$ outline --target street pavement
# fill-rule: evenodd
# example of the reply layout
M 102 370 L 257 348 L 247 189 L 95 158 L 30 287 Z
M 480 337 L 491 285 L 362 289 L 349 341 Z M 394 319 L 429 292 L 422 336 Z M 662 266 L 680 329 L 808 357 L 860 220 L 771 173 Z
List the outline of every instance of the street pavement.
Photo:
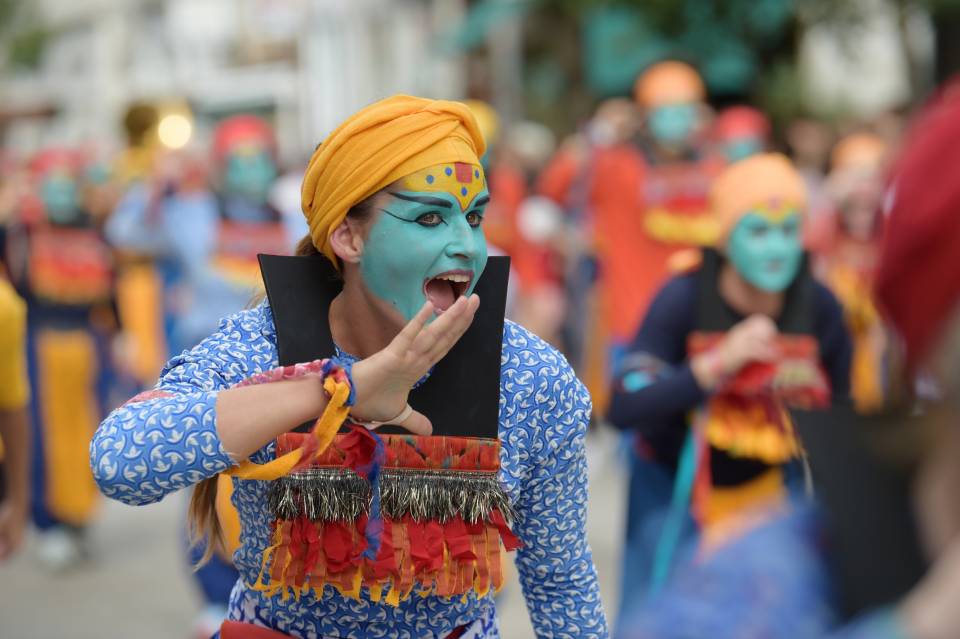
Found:
M 185 494 L 176 494 L 155 505 L 135 507 L 104 501 L 101 514 L 91 531 L 92 560 L 75 570 L 56 575 L 42 571 L 35 558 L 35 549 L 29 539 L 22 553 L 0 568 L 0 639 L 193 639 L 192 626 L 199 609 L 198 596 L 182 551 L 181 538 L 186 501 Z M 602 597 L 609 620 L 614 618 L 619 570 L 617 563 L 623 526 L 624 500 L 623 464 L 619 458 L 619 437 L 608 430 L 588 438 L 588 457 L 590 473 L 589 536 L 600 577 Z M 511 581 L 502 592 L 497 605 L 503 639 L 530 639 L 534 637 L 518 582 Z

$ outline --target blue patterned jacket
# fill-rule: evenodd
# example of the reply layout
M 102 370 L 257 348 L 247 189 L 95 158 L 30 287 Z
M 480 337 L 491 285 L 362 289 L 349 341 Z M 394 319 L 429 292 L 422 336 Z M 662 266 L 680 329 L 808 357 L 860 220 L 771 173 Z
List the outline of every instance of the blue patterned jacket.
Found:
M 563 357 L 535 335 L 509 321 L 504 328 L 500 399 L 501 479 L 520 516 L 514 528 L 524 545 L 515 558 L 533 626 L 539 638 L 607 638 L 595 568 L 586 539 L 587 474 L 584 439 L 591 409 L 590 397 Z M 156 388 L 169 396 L 130 403 L 115 410 L 103 421 L 91 444 L 91 466 L 103 494 L 132 505 L 148 504 L 221 472 L 231 465 L 215 429 L 217 392 L 278 364 L 276 335 L 271 310 L 266 303 L 223 320 L 217 332 L 168 363 Z M 444 635 L 458 626 L 493 616 L 493 597 L 454 599 L 413 596 L 396 607 L 344 598 L 329 585 L 322 600 L 307 594 L 298 601 L 268 598 L 246 586 L 255 582 L 270 535 L 266 482 L 235 480 L 233 499 L 242 523 L 241 544 L 233 559 L 242 576 L 231 597 L 230 618 L 258 622 L 297 637 L 331 637 L 419 639 Z M 272 442 L 250 457 L 261 464 L 273 458 L 274 446 Z

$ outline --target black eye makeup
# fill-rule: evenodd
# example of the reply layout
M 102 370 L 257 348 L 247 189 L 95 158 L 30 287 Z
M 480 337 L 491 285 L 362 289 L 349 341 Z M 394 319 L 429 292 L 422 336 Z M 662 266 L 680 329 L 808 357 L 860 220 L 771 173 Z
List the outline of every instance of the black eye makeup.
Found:
M 420 215 L 414 221 L 422 226 L 429 227 L 435 227 L 441 224 L 446 224 L 446 222 L 443 218 L 440 213 L 431 211 L 432 212 L 427 212 Z

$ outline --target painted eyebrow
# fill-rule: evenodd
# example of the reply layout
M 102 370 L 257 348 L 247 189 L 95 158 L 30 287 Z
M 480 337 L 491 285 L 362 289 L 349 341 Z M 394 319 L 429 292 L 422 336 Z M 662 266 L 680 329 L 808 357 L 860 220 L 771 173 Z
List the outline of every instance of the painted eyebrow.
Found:
M 471 209 L 478 207 L 484 206 L 490 202 L 490 197 L 491 196 L 487 195 L 480 198 L 476 201 L 474 203 L 471 207 Z
M 399 199 L 412 202 L 430 206 L 435 206 L 447 208 L 452 208 L 451 203 L 443 199 L 434 197 L 424 196 L 406 195 L 394 192 L 389 192 L 390 195 Z

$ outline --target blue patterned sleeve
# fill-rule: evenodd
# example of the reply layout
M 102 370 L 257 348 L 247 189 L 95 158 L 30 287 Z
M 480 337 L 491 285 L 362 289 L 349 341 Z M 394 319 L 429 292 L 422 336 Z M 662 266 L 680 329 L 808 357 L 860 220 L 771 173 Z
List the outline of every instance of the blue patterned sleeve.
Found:
M 253 373 L 251 352 L 265 350 L 257 346 L 264 339 L 259 330 L 255 310 L 244 312 L 222 321 L 219 330 L 191 350 L 185 352 L 168 362 L 155 389 L 139 395 L 115 410 L 103 421 L 95 434 L 90 447 L 91 463 L 95 479 L 104 495 L 132 505 L 143 505 L 158 501 L 167 494 L 195 484 L 228 468 L 232 463 L 222 445 L 216 430 L 216 400 L 218 391 L 238 382 Z
M 539 351 L 542 361 L 531 382 L 532 393 L 521 403 L 527 418 L 522 433 L 529 440 L 523 443 L 534 462 L 522 486 L 515 531 L 524 544 L 517 554 L 516 561 L 533 628 L 539 638 L 606 638 L 608 633 L 600 597 L 597 575 L 586 533 L 587 482 L 588 478 L 585 450 L 585 438 L 591 410 L 591 399 L 565 359 L 544 343 Z

